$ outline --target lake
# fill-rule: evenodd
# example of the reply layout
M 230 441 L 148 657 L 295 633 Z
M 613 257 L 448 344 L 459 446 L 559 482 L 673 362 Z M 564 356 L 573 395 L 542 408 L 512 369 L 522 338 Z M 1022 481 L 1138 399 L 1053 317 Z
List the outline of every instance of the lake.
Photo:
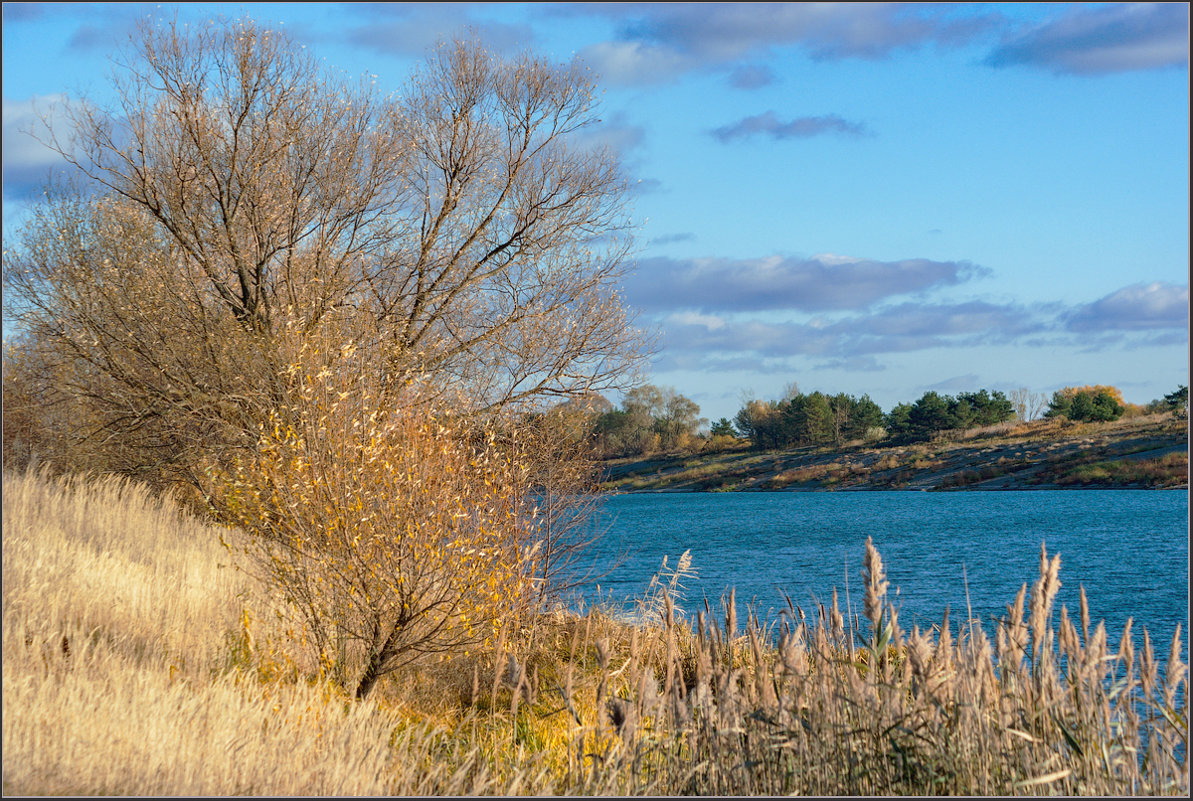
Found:
M 689 548 L 697 577 L 689 581 L 680 605 L 694 615 L 706 596 L 714 608 L 727 587 L 736 587 L 740 621 L 751 599 L 759 616 L 772 618 L 784 606 L 783 593 L 810 613 L 818 599 L 828 605 L 835 586 L 844 612 L 847 586 L 853 611 L 861 615 L 865 538 L 871 535 L 888 571 L 889 597 L 898 605 L 903 629 L 939 623 L 947 605 L 954 627 L 967 618 L 967 601 L 989 636 L 994 634 L 993 618 L 1003 615 L 1022 584 L 1036 581 L 1041 542 L 1050 556 L 1059 552 L 1061 587 L 1054 610 L 1054 626 L 1062 603 L 1078 619 L 1079 585 L 1085 587 L 1093 620 L 1105 619 L 1113 648 L 1128 616 L 1134 617 L 1136 634 L 1146 626 L 1164 659 L 1176 624 L 1182 625 L 1182 642 L 1188 641 L 1188 490 L 992 491 L 988 492 L 790 492 L 630 494 L 609 496 L 593 525 L 606 533 L 593 551 L 595 564 L 610 572 L 584 588 L 585 599 L 625 603 L 642 594 L 666 555 L 671 566 Z M 622 564 L 610 567 L 624 550 Z

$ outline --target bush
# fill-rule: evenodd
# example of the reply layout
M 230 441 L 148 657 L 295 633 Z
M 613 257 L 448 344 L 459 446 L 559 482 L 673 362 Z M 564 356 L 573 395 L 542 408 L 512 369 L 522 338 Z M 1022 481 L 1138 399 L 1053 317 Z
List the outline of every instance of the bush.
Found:
M 248 568 L 282 592 L 295 613 L 302 633 L 331 678 L 360 697 L 366 696 L 381 676 L 426 653 L 468 649 L 493 636 L 502 621 L 516 617 L 532 598 L 535 532 L 525 473 L 514 444 L 499 442 L 492 429 L 450 414 L 422 381 L 410 377 L 400 391 L 379 391 L 365 368 L 348 369 L 344 362 L 365 358 L 345 349 L 343 359 L 327 361 L 306 346 L 292 369 L 291 404 L 269 415 L 254 453 L 234 459 L 228 467 L 211 467 L 211 504 L 221 520 L 248 533 Z
M 706 445 L 705 450 L 712 452 L 717 452 L 735 448 L 740 444 L 740 440 L 735 436 L 731 434 L 716 434 L 711 436 Z
M 864 436 L 865 442 L 870 444 L 879 442 L 887 438 L 888 434 L 886 429 L 880 426 L 873 426 L 866 429 Z

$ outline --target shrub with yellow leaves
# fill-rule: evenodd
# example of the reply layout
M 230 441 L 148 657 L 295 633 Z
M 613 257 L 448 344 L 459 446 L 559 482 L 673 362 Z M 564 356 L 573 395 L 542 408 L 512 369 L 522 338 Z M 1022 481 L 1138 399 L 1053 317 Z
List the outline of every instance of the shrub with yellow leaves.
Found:
M 251 570 L 282 592 L 326 673 L 359 698 L 366 697 L 379 678 L 423 654 L 466 649 L 494 636 L 499 623 L 519 614 L 530 600 L 536 564 L 536 526 L 525 464 L 508 432 L 496 438 L 492 426 L 451 412 L 447 393 L 415 375 L 395 375 L 353 346 L 320 348 L 311 338 L 287 369 L 289 401 L 266 415 L 255 451 L 208 470 L 210 504 L 221 520 L 247 534 L 239 548 Z

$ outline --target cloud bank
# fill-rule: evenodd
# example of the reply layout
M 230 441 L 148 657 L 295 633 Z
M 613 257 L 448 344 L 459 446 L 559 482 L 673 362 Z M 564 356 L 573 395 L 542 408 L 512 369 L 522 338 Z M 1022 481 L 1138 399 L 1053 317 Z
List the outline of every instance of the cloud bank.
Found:
M 1145 284 L 1141 283 L 1122 288 L 1094 302 L 1077 308 L 1066 316 L 1066 329 L 1077 332 L 1128 331 L 1152 331 L 1162 329 L 1188 328 L 1189 288 L 1160 282 Z
M 786 122 L 781 121 L 775 112 L 769 111 L 762 114 L 746 117 L 733 124 L 714 129 L 711 134 L 722 142 L 727 142 L 756 135 L 765 135 L 776 140 L 811 137 L 824 134 L 833 134 L 849 136 L 864 136 L 870 133 L 864 124 L 846 120 L 837 115 L 802 117 Z
M 1127 71 L 1186 66 L 1188 62 L 1189 38 L 1189 6 L 1183 3 L 1131 3 L 1091 8 L 1078 7 L 1059 18 L 1007 39 L 988 56 L 986 64 L 996 67 L 1023 65 L 1045 68 L 1057 73 L 1093 75 Z
M 832 321 L 791 322 L 733 319 L 724 316 L 682 312 L 664 318 L 665 351 L 672 354 L 711 355 L 715 361 L 728 355 L 739 357 L 766 358 L 804 356 L 845 359 L 936 348 L 1010 343 L 1024 336 L 1049 330 L 1049 321 L 1039 311 L 1014 304 L 996 304 L 974 301 L 954 304 L 905 303 L 868 314 L 854 314 Z M 873 369 L 873 362 L 866 361 L 866 369 Z
M 930 298 L 932 292 L 990 274 L 988 270 L 968 262 L 913 259 L 889 262 L 825 255 L 810 258 L 694 259 L 655 258 L 643 260 L 625 283 L 626 299 L 659 323 L 663 333 L 662 350 L 654 365 L 656 370 L 680 369 L 713 372 L 731 370 L 764 371 L 788 368 L 791 358 L 814 358 L 818 368 L 870 372 L 884 369 L 883 355 L 938 349 L 1001 346 L 1038 349 L 1076 348 L 1086 352 L 1187 343 L 1189 287 L 1160 282 L 1132 284 L 1085 304 L 996 302 L 977 299 L 951 302 Z
M 726 71 L 732 86 L 745 89 L 756 88 L 774 80 L 764 71 L 766 58 L 775 48 L 794 47 L 818 61 L 888 58 L 901 51 L 924 47 L 959 48 L 997 40 L 984 62 L 993 67 L 1021 65 L 1063 73 L 1091 75 L 1188 65 L 1188 6 L 1180 3 L 1136 3 L 1095 6 L 1063 6 L 1059 18 L 1025 29 L 1005 15 L 981 5 L 880 3 L 854 4 L 783 3 L 649 4 L 579 4 L 559 13 L 606 16 L 617 23 L 614 39 L 582 49 L 581 56 L 610 83 L 638 85 L 669 81 L 692 69 Z
M 963 6 L 926 6 L 886 3 L 858 4 L 750 3 L 678 4 L 582 4 L 560 13 L 606 16 L 618 23 L 615 39 L 584 48 L 580 55 L 610 83 L 638 85 L 668 81 L 687 71 L 699 69 L 726 70 L 735 87 L 750 89 L 769 83 L 772 78 L 758 63 L 777 47 L 798 46 L 818 61 L 849 58 L 884 59 L 899 50 L 926 45 L 957 46 L 999 29 L 1001 16 Z
M 984 274 L 986 270 L 968 262 L 943 262 L 917 258 L 889 262 L 825 255 L 806 258 L 715 259 L 711 258 L 679 260 L 663 257 L 641 260 L 636 271 L 626 280 L 625 289 L 629 302 L 646 310 L 697 309 L 707 311 L 736 311 L 794 310 L 806 312 L 861 309 L 886 298 L 956 284 Z
M 644 41 L 707 61 L 732 61 L 756 50 L 777 45 L 798 44 L 808 49 L 814 58 L 883 58 L 896 49 L 918 46 L 927 42 L 958 43 L 990 28 L 997 17 L 987 14 L 957 16 L 954 9 L 887 3 L 859 4 L 719 3 L 715 4 L 643 4 L 620 25 L 619 38 L 629 41 Z

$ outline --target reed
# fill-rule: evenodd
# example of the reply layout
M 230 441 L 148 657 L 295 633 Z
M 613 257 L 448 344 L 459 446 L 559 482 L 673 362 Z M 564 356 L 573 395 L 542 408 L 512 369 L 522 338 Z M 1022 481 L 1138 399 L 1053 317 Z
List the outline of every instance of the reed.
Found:
M 878 547 L 867 542 L 861 618 L 842 612 L 838 599 L 807 611 L 791 603 L 776 620 L 736 619 L 734 599 L 681 616 L 676 606 L 689 559 L 659 572 L 632 623 L 597 608 L 581 614 L 548 613 L 527 624 L 508 625 L 492 649 L 445 655 L 387 677 L 365 702 L 348 698 L 291 648 L 274 600 L 233 569 L 219 540 L 236 532 L 213 529 L 127 481 L 59 480 L 28 474 L 4 478 L 3 699 L 3 790 L 15 794 L 222 795 L 708 794 L 727 795 L 1188 795 L 1188 692 L 1179 628 L 1162 655 L 1148 632 L 1136 649 L 1128 629 L 1116 646 L 1090 614 L 1083 589 L 1079 610 L 1054 609 L 1062 561 L 1041 548 L 1038 576 L 1013 599 L 990 639 L 975 620 L 943 621 L 930 630 L 901 631 Z

